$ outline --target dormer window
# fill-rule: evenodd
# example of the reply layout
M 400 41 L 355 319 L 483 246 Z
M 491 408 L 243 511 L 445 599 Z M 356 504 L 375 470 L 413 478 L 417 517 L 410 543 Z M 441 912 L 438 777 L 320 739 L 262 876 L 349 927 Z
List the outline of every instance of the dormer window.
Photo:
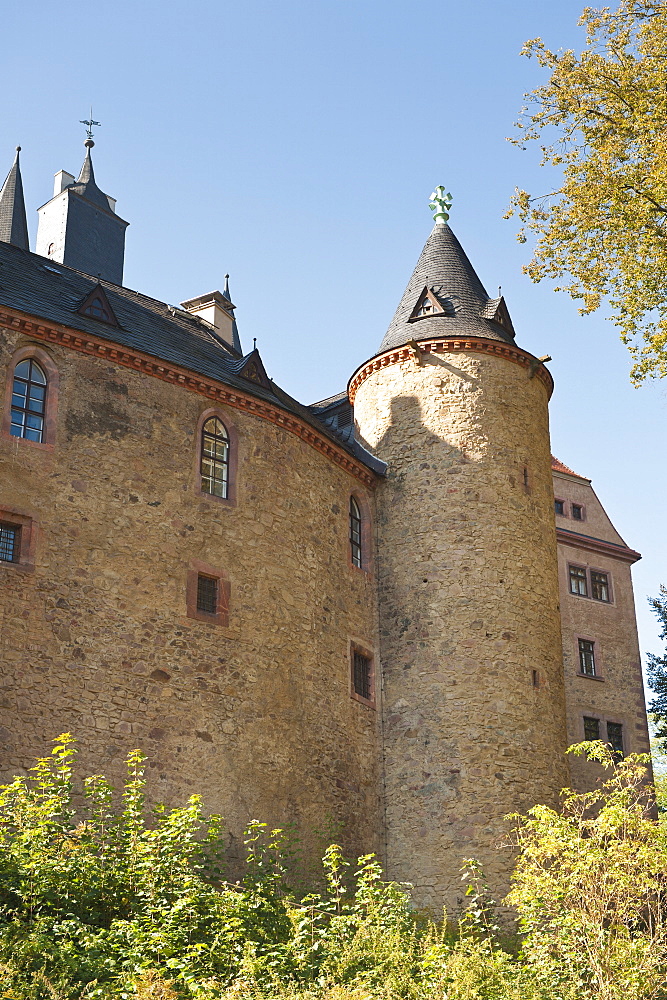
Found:
M 410 322 L 433 315 L 445 312 L 443 306 L 432 289 L 425 287 L 421 293 L 410 316 Z
M 82 311 L 84 314 L 92 316 L 97 319 L 101 319 L 107 322 L 111 322 L 111 318 L 108 311 L 105 307 L 99 296 L 96 296 Z
M 104 290 L 100 283 L 86 296 L 77 311 L 80 315 L 84 315 L 105 323 L 115 326 L 119 325 L 115 315 Z

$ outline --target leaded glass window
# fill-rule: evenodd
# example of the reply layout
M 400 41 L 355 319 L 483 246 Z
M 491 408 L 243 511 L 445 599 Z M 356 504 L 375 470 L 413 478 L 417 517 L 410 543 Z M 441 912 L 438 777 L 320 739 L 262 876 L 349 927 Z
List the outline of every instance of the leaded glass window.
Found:
M 362 568 L 362 555 L 361 514 L 359 506 L 355 498 L 351 496 L 350 501 L 349 515 L 350 527 L 350 548 L 351 560 L 354 566 Z
M 37 442 L 43 442 L 46 401 L 47 379 L 41 367 L 30 358 L 15 365 L 11 405 L 11 435 Z
M 226 428 L 220 419 L 216 417 L 211 417 L 204 424 L 202 430 L 201 457 L 201 487 L 203 492 L 222 498 L 228 498 L 229 486 L 229 438 Z

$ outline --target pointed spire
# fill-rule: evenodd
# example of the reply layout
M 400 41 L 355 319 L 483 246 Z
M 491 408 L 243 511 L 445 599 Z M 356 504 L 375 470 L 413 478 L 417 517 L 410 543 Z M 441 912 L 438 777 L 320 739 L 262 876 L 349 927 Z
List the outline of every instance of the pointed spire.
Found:
M 235 307 L 232 302 L 229 287 L 229 274 L 225 274 L 225 286 L 222 294 L 228 301 L 231 307 L 232 323 L 232 347 L 241 353 L 242 351 L 239 333 L 234 311 Z
M 432 207 L 435 211 L 435 225 L 424 247 L 418 262 L 381 345 L 380 352 L 403 345 L 412 340 L 449 337 L 480 337 L 513 342 L 513 330 L 504 303 L 501 323 L 498 302 L 492 302 L 463 249 L 445 219 L 451 206 L 451 195 L 437 187 L 431 198 Z
M 79 176 L 75 184 L 70 186 L 70 190 L 84 197 L 89 201 L 105 209 L 107 212 L 110 211 L 110 205 L 107 197 L 96 184 L 91 154 L 91 150 L 96 143 L 89 137 L 84 144 L 86 148 L 86 153 Z
M 21 147 L 17 145 L 15 159 L 12 167 L 0 191 L 0 241 L 12 244 L 25 250 L 29 250 L 28 231 L 19 158 Z

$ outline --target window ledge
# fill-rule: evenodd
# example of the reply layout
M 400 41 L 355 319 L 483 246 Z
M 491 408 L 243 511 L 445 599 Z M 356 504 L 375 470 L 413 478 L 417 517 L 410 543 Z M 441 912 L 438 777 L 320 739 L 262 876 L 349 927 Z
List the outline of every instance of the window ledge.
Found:
M 583 678 L 588 680 L 600 682 L 604 682 L 605 678 L 601 676 L 597 675 L 592 675 L 584 673 L 580 671 L 576 673 L 577 677 Z

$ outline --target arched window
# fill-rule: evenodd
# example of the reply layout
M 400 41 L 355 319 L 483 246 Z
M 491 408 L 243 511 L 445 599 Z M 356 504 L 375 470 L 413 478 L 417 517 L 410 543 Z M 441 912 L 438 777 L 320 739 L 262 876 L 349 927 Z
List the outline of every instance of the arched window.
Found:
M 350 527 L 350 553 L 352 564 L 357 567 L 362 568 L 362 526 L 360 509 L 357 501 L 353 495 L 350 498 L 349 517 Z
M 15 369 L 12 389 L 10 434 L 14 436 L 41 443 L 44 438 L 44 423 L 46 407 L 47 380 L 43 370 L 33 359 L 26 359 L 17 364 Z
M 226 428 L 220 419 L 216 417 L 211 417 L 203 423 L 202 432 L 200 473 L 202 492 L 226 499 L 229 493 L 229 438 Z

